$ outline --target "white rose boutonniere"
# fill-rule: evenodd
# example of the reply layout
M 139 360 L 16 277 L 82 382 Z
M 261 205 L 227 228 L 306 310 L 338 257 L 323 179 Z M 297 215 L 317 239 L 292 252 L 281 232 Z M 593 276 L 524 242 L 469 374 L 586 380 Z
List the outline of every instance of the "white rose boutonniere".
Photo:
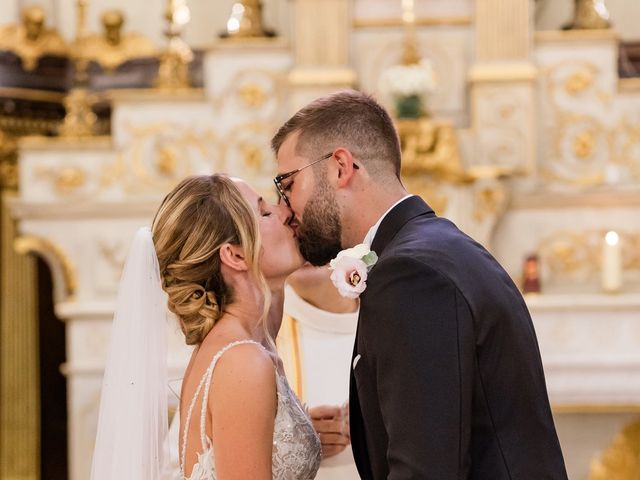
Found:
M 359 244 L 354 247 L 341 251 L 330 263 L 330 269 L 332 270 L 331 279 L 341 295 L 348 298 L 357 298 L 366 288 L 366 283 L 368 272 L 378 260 L 377 254 L 370 250 L 369 246 L 365 244 Z

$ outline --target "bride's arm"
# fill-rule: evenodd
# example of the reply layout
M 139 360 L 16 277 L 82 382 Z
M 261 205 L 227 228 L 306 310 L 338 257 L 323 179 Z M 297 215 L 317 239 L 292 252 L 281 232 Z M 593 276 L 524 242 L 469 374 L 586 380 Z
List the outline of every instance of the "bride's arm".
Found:
M 273 363 L 268 354 L 254 344 L 235 346 L 222 356 L 214 371 L 208 405 L 212 423 L 211 427 L 215 466 L 218 479 L 223 480 L 272 480 L 272 449 L 274 424 L 277 404 L 275 371 Z

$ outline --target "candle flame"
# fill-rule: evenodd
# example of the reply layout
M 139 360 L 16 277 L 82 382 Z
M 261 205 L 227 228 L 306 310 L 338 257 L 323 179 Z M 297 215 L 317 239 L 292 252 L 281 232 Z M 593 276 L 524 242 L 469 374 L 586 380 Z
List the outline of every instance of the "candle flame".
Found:
M 618 244 L 619 242 L 619 234 L 614 231 L 610 231 L 606 233 L 605 238 L 606 243 L 613 246 Z

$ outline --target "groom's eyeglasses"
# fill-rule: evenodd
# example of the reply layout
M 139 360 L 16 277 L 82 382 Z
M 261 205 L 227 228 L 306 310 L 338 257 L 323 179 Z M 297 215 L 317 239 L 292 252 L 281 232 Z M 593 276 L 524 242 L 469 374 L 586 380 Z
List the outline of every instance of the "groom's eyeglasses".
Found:
M 290 184 L 285 187 L 282 183 L 282 181 L 293 176 L 298 173 L 302 170 L 319 162 L 330 158 L 333 156 L 333 152 L 324 155 L 320 158 L 314 161 L 295 170 L 278 175 L 274 179 L 274 181 L 277 191 L 281 198 L 286 204 L 290 209 L 291 205 L 290 202 L 286 194 L 286 190 L 290 187 Z M 354 163 L 353 165 L 354 169 L 359 169 L 359 166 Z

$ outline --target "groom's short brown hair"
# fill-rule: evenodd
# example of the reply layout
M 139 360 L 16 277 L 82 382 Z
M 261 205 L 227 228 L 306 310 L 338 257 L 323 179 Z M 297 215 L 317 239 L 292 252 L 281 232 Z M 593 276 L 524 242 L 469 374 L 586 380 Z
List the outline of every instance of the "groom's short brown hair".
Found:
M 296 147 L 296 153 L 311 158 L 318 157 L 338 147 L 348 148 L 357 160 L 361 161 L 374 178 L 393 172 L 398 179 L 400 174 L 401 151 L 398 135 L 388 112 L 369 95 L 353 90 L 347 90 L 334 93 L 318 98 L 294 114 L 278 131 L 272 140 L 272 149 L 276 154 L 288 136 L 296 132 L 300 132 Z

